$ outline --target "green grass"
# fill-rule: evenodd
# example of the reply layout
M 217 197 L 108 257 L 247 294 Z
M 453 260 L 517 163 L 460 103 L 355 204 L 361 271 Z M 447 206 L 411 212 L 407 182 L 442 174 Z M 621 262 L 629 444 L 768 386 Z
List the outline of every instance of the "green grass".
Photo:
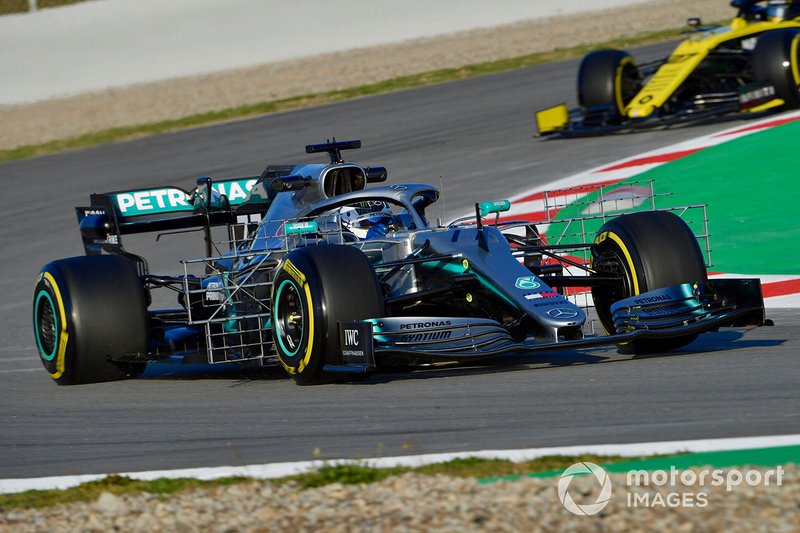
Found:
M 0 0 L 0 16 L 15 13 L 29 12 L 29 0 Z M 78 3 L 86 1 L 87 0 L 37 0 L 37 5 L 38 9 L 44 9 L 54 7 L 58 7 Z
M 365 484 L 377 482 L 392 476 L 412 472 L 423 475 L 444 475 L 453 477 L 480 478 L 527 474 L 565 468 L 577 462 L 586 461 L 605 464 L 630 460 L 631 458 L 611 456 L 582 455 L 578 456 L 550 456 L 519 463 L 498 459 L 490 460 L 474 458 L 459 459 L 415 468 L 406 467 L 374 468 L 359 462 L 344 464 L 325 464 L 315 472 L 262 482 L 279 484 L 294 483 L 304 489 L 319 487 L 333 483 L 352 484 Z M 0 494 L 0 510 L 47 507 L 76 502 L 94 501 L 105 491 L 116 495 L 148 493 L 166 497 L 180 491 L 202 488 L 209 488 L 254 481 L 250 478 L 238 477 L 206 481 L 191 479 L 161 479 L 150 481 L 141 481 L 118 475 L 112 475 L 100 480 L 82 484 L 76 487 L 63 490 L 35 490 L 11 494 Z
M 62 151 L 89 147 L 107 143 L 125 141 L 166 132 L 271 113 L 308 107 L 416 87 L 464 79 L 533 66 L 581 56 L 594 49 L 607 48 L 624 48 L 678 38 L 680 34 L 679 28 L 665 31 L 645 33 L 592 45 L 581 45 L 570 48 L 454 68 L 443 69 L 415 75 L 399 77 L 367 85 L 341 90 L 311 94 L 247 105 L 171 120 L 133 126 L 109 129 L 66 139 L 8 149 L 0 151 L 0 162 L 33 157 Z
M 117 495 L 147 493 L 166 496 L 184 490 L 216 487 L 252 481 L 248 478 L 223 478 L 211 481 L 204 481 L 186 478 L 178 479 L 159 479 L 151 481 L 142 481 L 129 478 L 124 476 L 111 475 L 99 480 L 85 483 L 75 487 L 63 490 L 34 490 L 17 493 L 0 495 L 0 512 L 10 509 L 33 508 L 41 508 L 77 502 L 95 501 L 104 491 Z

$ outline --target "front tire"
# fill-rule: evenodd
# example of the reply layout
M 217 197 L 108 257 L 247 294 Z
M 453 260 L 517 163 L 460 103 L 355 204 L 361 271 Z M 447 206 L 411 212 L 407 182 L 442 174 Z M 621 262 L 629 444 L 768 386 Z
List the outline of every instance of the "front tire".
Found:
M 786 108 L 795 108 L 800 107 L 800 66 L 798 58 L 800 51 L 800 29 L 781 29 L 767 32 L 759 36 L 756 46 L 753 52 L 752 61 L 755 79 L 773 86 L 776 91 L 776 96 L 784 100 Z
M 641 79 L 638 68 L 634 60 L 630 54 L 623 51 L 610 49 L 594 51 L 586 55 L 581 62 L 578 75 L 578 100 L 581 107 L 607 106 L 610 110 L 609 122 L 618 123 L 624 119 L 624 111 L 629 102 L 634 98 L 641 88 Z
M 318 383 L 324 379 L 323 368 L 326 363 L 337 363 L 340 352 L 339 322 L 383 317 L 384 313 L 383 295 L 373 269 L 364 253 L 351 246 L 322 244 L 294 250 L 281 262 L 274 280 L 272 298 L 272 322 L 274 343 L 280 362 L 291 376 L 300 384 Z
M 622 278 L 619 284 L 593 287 L 592 294 L 596 311 L 601 324 L 610 335 L 615 332 L 610 306 L 617 301 L 649 291 L 681 283 L 707 281 L 707 273 L 703 255 L 692 231 L 682 219 L 670 212 L 654 211 L 625 215 L 606 222 L 600 229 L 591 250 L 593 268 L 601 275 L 617 275 Z M 619 345 L 622 350 L 638 354 L 671 350 L 688 344 L 696 338 L 697 333 L 665 340 L 637 340 Z
M 111 361 L 123 356 L 148 354 L 148 329 L 147 302 L 144 289 L 133 263 L 124 257 L 109 255 L 76 257 L 54 261 L 46 265 L 40 273 L 34 290 L 33 309 L 34 335 L 41 362 L 52 379 L 60 385 L 69 385 L 118 380 L 141 375 L 146 365 L 142 362 L 121 363 Z

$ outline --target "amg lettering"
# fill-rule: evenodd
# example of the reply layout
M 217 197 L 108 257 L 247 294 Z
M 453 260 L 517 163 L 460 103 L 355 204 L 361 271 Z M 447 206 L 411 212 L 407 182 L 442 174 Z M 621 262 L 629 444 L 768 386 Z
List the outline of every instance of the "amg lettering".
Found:
M 415 323 L 401 324 L 400 328 L 401 330 L 408 329 L 423 329 L 432 328 L 452 326 L 452 322 L 449 320 L 442 320 L 440 321 L 419 322 Z

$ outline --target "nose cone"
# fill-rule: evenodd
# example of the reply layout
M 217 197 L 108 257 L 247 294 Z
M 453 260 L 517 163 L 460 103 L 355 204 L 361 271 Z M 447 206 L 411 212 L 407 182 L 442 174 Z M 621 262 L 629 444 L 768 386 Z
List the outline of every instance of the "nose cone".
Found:
M 643 118 L 649 117 L 651 115 L 655 112 L 655 107 L 651 103 L 646 105 L 642 105 L 630 108 L 628 111 L 628 117 L 632 119 Z

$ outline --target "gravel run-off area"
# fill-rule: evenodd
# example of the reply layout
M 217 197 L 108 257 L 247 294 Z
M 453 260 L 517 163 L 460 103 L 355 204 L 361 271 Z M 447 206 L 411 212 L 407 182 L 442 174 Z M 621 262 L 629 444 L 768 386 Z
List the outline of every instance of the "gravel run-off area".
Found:
M 565 16 L 519 22 L 511 25 L 354 50 L 194 77 L 183 78 L 16 106 L 0 106 L 0 123 L 14 126 L 0 128 L 0 150 L 68 138 L 112 128 L 151 123 L 250 104 L 365 85 L 401 76 L 520 56 L 583 44 L 600 43 L 619 36 L 681 27 L 688 16 L 698 16 L 707 21 L 730 19 L 735 13 L 726 0 L 672 0 L 668 2 L 657 1 L 621 9 L 612 9 L 575 16 Z
M 612 494 L 608 505 L 594 516 L 575 516 L 562 507 L 557 494 L 558 478 L 531 479 L 485 484 L 469 479 L 407 474 L 369 485 L 344 485 L 336 483 L 319 488 L 301 490 L 295 484 L 276 485 L 255 482 L 212 489 L 186 491 L 166 500 L 154 495 L 115 496 L 105 492 L 94 503 L 79 503 L 38 510 L 12 510 L 0 513 L 0 532 L 151 532 L 155 531 L 262 532 L 445 532 L 464 533 L 474 531 L 505 532 L 702 532 L 790 533 L 800 531 L 800 470 L 788 465 L 783 472 L 781 485 L 757 486 L 742 485 L 727 491 L 725 486 L 669 485 L 627 487 L 625 474 L 611 474 Z M 568 488 L 577 503 L 593 503 L 599 486 L 593 476 L 574 477 Z M 669 507 L 669 502 L 694 502 L 697 506 Z M 630 501 L 646 501 L 656 505 L 629 505 Z M 638 500 L 627 494 L 639 493 Z

